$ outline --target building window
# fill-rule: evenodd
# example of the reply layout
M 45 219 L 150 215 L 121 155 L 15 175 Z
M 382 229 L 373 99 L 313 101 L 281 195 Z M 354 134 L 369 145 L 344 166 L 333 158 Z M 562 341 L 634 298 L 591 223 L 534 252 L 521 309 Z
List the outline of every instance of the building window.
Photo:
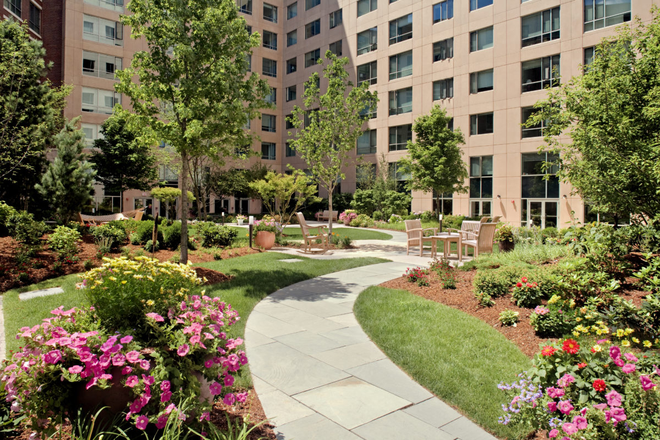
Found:
M 297 44 L 297 30 L 293 30 L 287 34 L 287 47 Z
M 264 20 L 276 23 L 278 22 L 278 8 L 275 6 L 265 3 L 263 5 L 263 16 Z
M 365 81 L 372 85 L 377 83 L 377 61 L 372 61 L 374 62 L 364 64 L 357 67 L 357 71 L 358 85 Z
M 285 117 L 285 129 L 289 130 L 290 129 L 294 129 L 295 127 L 293 122 L 295 119 L 292 114 L 290 114 Z
M 271 92 L 265 97 L 265 101 L 272 104 L 276 104 L 277 100 L 276 99 L 277 93 L 277 89 L 275 88 L 271 88 Z
M 294 85 L 286 88 L 286 100 L 287 102 L 296 100 L 297 96 L 297 89 L 296 85 Z
M 319 5 L 321 0 L 305 0 L 306 11 L 314 7 Z
M 357 34 L 357 55 L 360 55 L 374 51 L 377 49 L 377 28 L 375 27 L 364 31 Z
M 406 189 L 407 181 L 411 179 L 411 173 L 404 173 L 401 168 L 397 162 L 387 164 L 389 165 L 389 173 L 392 179 L 396 180 L 396 191 L 404 193 L 410 192 Z
M 412 51 L 408 51 L 403 53 L 395 55 L 390 57 L 390 63 L 389 61 L 390 68 L 389 79 L 391 80 L 400 78 L 412 75 L 412 68 L 413 58 Z
M 297 71 L 297 58 L 295 57 L 286 61 L 286 68 L 287 74 L 289 74 Z
M 397 19 L 390 22 L 389 27 L 390 30 L 389 35 L 389 43 L 392 44 L 404 41 L 412 38 L 413 34 L 412 14 L 408 14 L 408 15 Z
M 473 11 L 493 4 L 493 0 L 470 0 L 470 11 Z
M 276 116 L 274 115 L 262 114 L 262 131 L 267 132 L 276 132 Z
M 525 125 L 530 117 L 535 113 L 535 109 L 532 107 L 523 107 L 522 110 L 522 139 L 528 138 L 539 137 L 544 135 L 544 131 L 549 121 L 543 121 L 540 123 L 530 127 L 528 127 Z
M 92 112 L 106 114 L 112 114 L 114 105 L 117 104 L 121 104 L 121 95 L 111 90 L 106 90 L 84 87 L 82 88 L 82 112 Z
M 358 0 L 357 5 L 357 16 L 359 17 L 377 9 L 377 0 Z
M 120 12 L 123 12 L 124 0 L 84 0 L 84 3 L 102 7 L 108 9 Z
M 320 49 L 316 49 L 305 54 L 305 67 L 309 67 L 317 64 L 317 63 L 320 58 Z
M 402 89 L 398 90 L 389 92 L 389 115 L 397 115 L 412 112 L 412 87 Z
M 268 48 L 273 50 L 277 50 L 277 34 L 269 31 L 264 30 L 262 38 L 263 38 L 263 47 Z
M 262 142 L 262 155 L 261 159 L 264 160 L 276 160 L 276 145 L 275 143 L 267 142 Z
M 274 60 L 263 58 L 262 63 L 262 74 L 265 76 L 273 77 L 277 77 L 277 62 Z
M 473 94 L 486 91 L 493 90 L 493 69 L 489 69 L 482 71 L 478 72 L 474 72 L 470 74 L 470 93 Z
M 30 5 L 29 28 L 36 33 L 39 34 L 41 29 L 41 13 L 42 13 L 41 9 L 31 2 Z
M 329 14 L 329 28 L 332 29 L 342 24 L 343 20 L 343 16 L 342 9 L 340 9 Z
M 394 151 L 407 150 L 407 142 L 412 140 L 412 123 L 407 125 L 395 126 L 389 128 L 389 151 Z
M 453 193 L 443 193 L 437 198 L 437 193 L 433 190 L 433 204 L 432 208 L 434 212 L 438 212 L 438 211 L 444 215 L 452 215 L 453 211 Z
M 342 57 L 342 40 L 339 40 L 333 43 L 330 43 L 329 48 L 329 49 L 332 53 L 338 57 Z
M 474 217 L 481 216 L 489 216 L 491 211 L 493 192 L 493 156 L 470 157 L 470 188 L 469 192 L 470 200 L 470 215 Z
M 252 30 L 252 26 L 248 25 L 246 25 L 246 29 L 249 35 L 251 35 L 253 33 Z
M 585 32 L 630 21 L 631 19 L 631 0 L 584 0 L 584 30 Z
M 485 28 L 470 33 L 470 52 L 473 52 L 494 47 L 493 46 L 493 26 Z
M 238 0 L 238 8 L 240 12 L 247 14 L 252 14 L 252 0 Z
M 320 32 L 320 19 L 318 19 L 314 21 L 305 25 L 305 38 L 307 39 L 314 36 L 319 34 Z
M 290 146 L 290 142 L 286 142 L 285 147 L 285 156 L 288 157 L 295 157 L 295 150 Z
M 374 154 L 377 152 L 377 130 L 366 130 L 357 140 L 357 155 Z
M 493 120 L 493 114 L 491 111 L 490 113 L 486 113 L 474 115 L 470 115 L 470 135 L 492 134 L 494 129 Z
M 291 19 L 297 16 L 297 2 L 295 2 L 292 4 L 287 6 L 287 19 Z
M 359 113 L 361 117 L 368 119 L 373 119 L 377 118 L 377 106 L 376 104 L 373 108 L 366 106 Z
M 4 7 L 19 18 L 21 17 L 22 10 L 21 5 L 21 0 L 4 0 Z
M 542 153 L 526 153 L 522 154 L 522 198 L 559 198 L 559 179 L 555 176 L 558 170 L 558 166 L 553 164 L 558 160 L 557 156 L 550 153 L 544 152 Z
M 595 55 L 595 47 L 593 46 L 584 49 L 584 53 L 583 70 L 586 71 L 588 66 L 593 63 L 593 62 Z
M 119 58 L 103 54 L 93 52 L 83 51 L 83 58 L 82 71 L 83 75 L 103 78 L 112 80 L 115 79 L 115 71 L 122 69 L 122 58 Z
M 433 62 L 442 61 L 448 59 L 453 58 L 453 37 L 445 40 L 440 41 L 433 44 Z
M 83 39 L 118 46 L 123 46 L 123 26 L 121 23 L 92 16 L 84 15 L 83 18 Z
M 453 87 L 454 81 L 452 77 L 447 79 L 439 80 L 433 82 L 433 101 L 445 99 L 453 98 Z
M 251 72 L 252 70 L 252 58 L 251 54 L 247 54 L 246 56 L 246 60 L 248 64 L 248 72 Z
M 243 129 L 247 130 L 251 129 L 251 119 L 250 121 L 249 116 L 246 116 L 246 122 L 243 127 Z
M 555 40 L 560 38 L 560 6 L 555 8 L 533 14 L 528 16 L 522 17 L 521 21 L 522 25 L 522 47 L 533 45 L 548 41 Z
M 533 60 L 522 62 L 522 93 L 537 90 L 541 90 L 547 87 L 557 87 L 560 83 L 560 55 L 557 55 Z
M 436 4 L 433 7 L 433 23 L 435 23 L 453 18 L 453 14 L 454 0 L 447 0 Z
M 101 126 L 96 124 L 81 123 L 81 128 L 85 136 L 85 142 L 87 146 L 92 146 L 95 140 L 103 138 L 100 130 Z

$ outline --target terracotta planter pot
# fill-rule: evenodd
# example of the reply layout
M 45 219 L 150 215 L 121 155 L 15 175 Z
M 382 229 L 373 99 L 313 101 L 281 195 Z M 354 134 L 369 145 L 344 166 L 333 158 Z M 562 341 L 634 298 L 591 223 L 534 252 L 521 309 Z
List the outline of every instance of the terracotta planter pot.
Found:
M 500 252 L 508 252 L 512 251 L 515 247 L 515 243 L 514 242 L 506 241 L 501 241 L 499 242 L 498 243 Z
M 258 231 L 255 237 L 255 244 L 267 250 L 272 248 L 275 243 L 275 233 L 267 231 Z

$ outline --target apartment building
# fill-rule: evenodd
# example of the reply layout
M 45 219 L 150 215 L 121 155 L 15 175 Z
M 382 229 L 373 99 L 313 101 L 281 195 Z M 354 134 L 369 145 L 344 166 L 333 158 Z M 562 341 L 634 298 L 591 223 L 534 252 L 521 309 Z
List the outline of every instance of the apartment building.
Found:
M 406 154 L 406 140 L 415 139 L 411 129 L 414 120 L 439 103 L 453 116 L 453 128 L 460 128 L 465 137 L 464 159 L 469 169 L 469 194 L 443 194 L 440 209 L 446 214 L 502 216 L 502 220 L 518 225 L 562 226 L 585 219 L 585 205 L 580 198 L 571 194 L 571 187 L 542 171 L 541 164 L 548 157 L 537 150 L 542 143 L 543 126 L 522 129 L 534 103 L 546 96 L 546 89 L 581 73 L 580 66 L 593 58 L 593 47 L 603 38 L 614 34 L 616 25 L 631 21 L 633 16 L 649 21 L 651 6 L 660 0 L 242 0 L 236 1 L 250 31 L 262 34 L 262 44 L 251 53 L 251 69 L 265 77 L 273 90 L 269 98 L 276 108 L 263 111 L 261 120 L 252 120 L 245 126 L 260 137 L 252 147 L 262 155 L 254 159 L 282 172 L 288 164 L 303 169 L 307 166 L 288 146 L 290 128 L 285 120 L 295 105 L 302 106 L 303 85 L 312 72 L 323 70 L 316 62 L 328 50 L 348 58 L 353 81 L 367 81 L 381 99 L 356 146 L 355 158 L 375 165 L 383 155 L 398 181 L 408 178 L 397 170 L 396 162 Z M 124 0 L 52 0 L 42 5 L 41 0 L 4 0 L 3 14 L 28 19 L 35 38 L 42 36 L 50 60 L 55 61 L 54 81 L 75 85 L 64 114 L 69 118 L 81 116 L 83 129 L 90 142 L 99 136 L 99 128 L 117 102 L 127 107 L 126 98 L 114 93 L 114 71 L 129 63 L 134 52 L 145 48 L 143 41 L 132 40 L 119 22 L 119 14 L 124 13 Z M 262 205 L 256 200 L 217 200 L 210 202 L 210 211 L 259 212 Z M 126 207 L 158 206 L 145 192 L 131 191 L 124 194 Z M 106 194 L 98 187 L 95 208 L 101 210 L 118 210 L 119 195 Z M 433 210 L 433 194 L 414 192 L 412 210 Z M 341 192 L 353 192 L 359 184 L 354 165 L 346 167 L 346 179 L 340 184 Z M 176 186 L 178 178 L 174 171 L 161 166 L 160 178 Z M 32 24 L 35 9 L 44 9 L 38 26 Z

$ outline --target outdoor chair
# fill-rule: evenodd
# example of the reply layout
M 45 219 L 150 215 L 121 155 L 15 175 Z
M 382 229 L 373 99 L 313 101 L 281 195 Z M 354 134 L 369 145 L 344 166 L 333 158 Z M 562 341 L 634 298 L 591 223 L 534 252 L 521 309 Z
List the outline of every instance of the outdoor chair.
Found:
M 306 222 L 304 216 L 301 212 L 297 212 L 296 214 L 302 233 L 304 241 L 304 253 L 312 253 L 312 245 L 316 245 L 317 240 L 321 241 L 322 250 L 327 251 L 329 244 L 329 235 L 324 224 L 318 227 L 318 231 L 316 235 L 310 235 L 310 228 Z
M 422 228 L 421 220 L 404 220 L 407 237 L 407 256 L 409 254 L 411 247 L 419 247 L 419 255 L 422 256 L 424 248 L 424 242 L 429 243 L 433 246 L 433 240 L 424 238 L 424 233 L 431 230 L 435 236 L 438 230 L 437 228 Z
M 468 234 L 478 234 L 481 226 L 488 221 L 488 217 L 483 217 L 479 222 L 475 221 L 463 221 L 461 225 L 461 229 L 447 228 L 448 232 L 454 232 L 459 233 L 462 237 L 463 241 L 471 239 Z
M 477 233 L 467 232 L 466 234 L 468 238 L 462 240 L 462 244 L 464 247 L 464 255 L 467 255 L 467 248 L 471 246 L 474 250 L 474 258 L 477 258 L 479 254 L 486 252 L 492 253 L 493 248 L 494 236 L 497 224 L 495 223 L 483 223 L 480 227 Z

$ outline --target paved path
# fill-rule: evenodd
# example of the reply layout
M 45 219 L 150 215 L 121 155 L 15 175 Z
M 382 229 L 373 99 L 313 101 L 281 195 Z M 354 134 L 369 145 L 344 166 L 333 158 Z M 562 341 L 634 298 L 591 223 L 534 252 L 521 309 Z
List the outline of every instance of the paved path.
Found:
M 353 313 L 353 305 L 359 293 L 366 288 L 400 276 L 409 264 L 400 261 L 363 267 L 330 274 L 289 286 L 274 293 L 260 302 L 250 315 L 246 325 L 246 347 L 255 388 L 267 417 L 275 424 L 278 440 L 347 440 L 356 439 L 379 440 L 423 440 L 430 439 L 495 440 L 492 436 L 434 396 L 411 379 L 388 359 L 369 339 L 358 324 Z M 405 247 L 402 256 L 397 252 L 391 256 L 397 260 L 405 258 Z

